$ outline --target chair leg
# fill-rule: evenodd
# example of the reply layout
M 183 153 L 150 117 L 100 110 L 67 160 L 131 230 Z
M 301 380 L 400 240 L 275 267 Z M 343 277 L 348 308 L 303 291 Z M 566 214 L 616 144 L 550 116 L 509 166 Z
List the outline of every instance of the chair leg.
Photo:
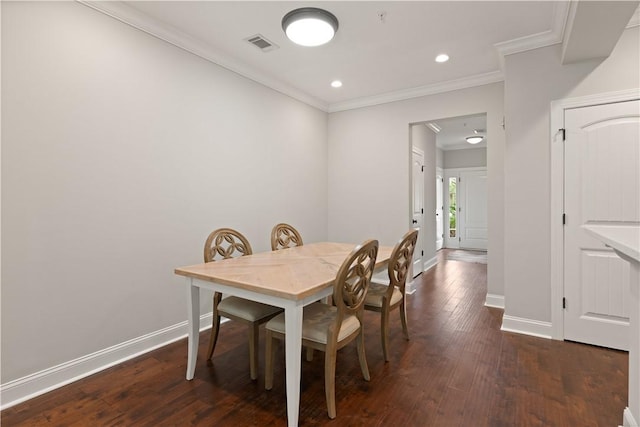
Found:
M 400 314 L 403 331 L 406 340 L 410 340 L 409 336 L 407 320 L 405 304 L 404 300 L 400 306 Z
M 211 360 L 218 338 L 221 320 L 217 308 L 222 296 L 222 293 L 215 292 L 213 299 L 213 316 L 211 332 L 206 360 Z
M 254 323 L 249 326 L 249 347 L 250 369 L 251 380 L 257 380 L 258 362 L 259 332 L 259 323 Z
M 266 335 L 265 339 L 266 343 L 265 360 L 265 390 L 271 390 L 273 386 L 273 369 L 274 371 L 273 363 L 274 359 L 275 347 L 273 344 L 274 339 L 271 331 L 266 330 Z
M 365 351 L 364 332 L 361 327 L 359 335 L 357 339 L 357 351 L 360 365 L 363 376 L 366 381 L 370 381 L 370 376 L 366 359 Z
M 325 353 L 325 393 L 329 418 L 333 420 L 336 416 L 335 387 L 335 375 L 337 354 L 337 350 L 335 346 L 331 346 L 332 348 L 327 347 Z
M 383 306 L 381 313 L 381 327 L 380 325 L 381 333 L 381 339 L 383 351 L 385 362 L 389 362 L 389 351 L 388 347 L 389 347 L 388 341 L 389 329 L 389 310 L 388 306 Z

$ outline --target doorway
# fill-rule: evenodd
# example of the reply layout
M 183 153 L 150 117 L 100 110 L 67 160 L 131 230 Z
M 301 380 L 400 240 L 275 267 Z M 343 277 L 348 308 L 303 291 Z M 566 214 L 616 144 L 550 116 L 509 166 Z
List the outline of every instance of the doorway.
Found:
M 442 231 L 436 230 L 436 236 L 442 236 L 442 245 L 438 247 L 486 250 L 488 245 L 487 184 L 487 171 L 486 152 L 488 141 L 486 130 L 486 113 L 442 119 L 429 122 L 430 127 L 436 134 L 436 146 L 440 153 L 437 167 L 441 170 L 436 175 L 436 198 L 439 191 L 442 191 L 442 202 L 436 199 L 436 206 L 442 206 Z M 436 216 L 441 215 L 437 209 Z M 436 244 L 441 244 L 437 239 Z
M 486 250 L 487 246 L 486 226 L 477 226 L 478 219 L 487 220 L 487 210 L 486 166 L 487 152 L 486 113 L 441 119 L 410 124 L 411 148 L 410 203 L 412 227 L 420 226 L 419 242 L 414 253 L 414 276 L 430 268 L 438 263 L 438 250 L 448 247 L 461 248 L 460 243 L 470 248 Z M 453 200 L 449 191 L 449 176 L 451 171 L 456 171 L 455 178 Z M 423 152 L 423 169 L 417 160 L 414 147 Z M 480 184 L 474 175 L 479 170 L 485 171 Z M 484 244 L 477 244 L 478 233 L 484 240 Z M 459 242 L 456 238 L 465 236 L 465 240 Z M 466 139 L 474 136 L 473 144 Z
M 447 219 L 446 236 L 445 240 L 446 244 L 446 248 L 456 248 L 460 247 L 459 243 L 458 226 L 458 185 L 457 187 L 458 180 L 458 176 L 449 176 L 450 171 L 446 178 L 445 185 L 447 193 L 447 201 L 446 205 Z

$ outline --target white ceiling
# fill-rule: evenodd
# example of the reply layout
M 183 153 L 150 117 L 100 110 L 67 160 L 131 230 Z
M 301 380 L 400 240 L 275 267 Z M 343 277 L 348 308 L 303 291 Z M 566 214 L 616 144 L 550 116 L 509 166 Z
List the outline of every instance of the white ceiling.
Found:
M 534 35 L 561 35 L 567 11 L 568 2 L 512 1 L 449 1 L 371 2 L 365 1 L 325 2 L 163 1 L 134 1 L 130 2 L 92 2 L 88 4 L 157 34 L 161 31 L 170 42 L 197 45 L 190 49 L 231 69 L 287 93 L 324 108 L 373 97 L 388 96 L 453 81 L 485 79 L 490 82 L 502 80 L 499 57 L 495 44 Z M 297 46 L 287 39 L 281 27 L 281 19 L 289 11 L 302 6 L 322 7 L 336 15 L 340 24 L 336 37 L 327 45 L 311 48 Z M 258 33 L 277 45 L 279 49 L 265 53 L 244 40 Z M 443 64 L 435 63 L 434 57 L 444 51 L 452 58 Z M 336 90 L 329 85 L 333 79 L 342 79 L 343 87 Z M 385 13 L 384 21 L 379 18 L 380 11 Z
M 569 9 L 569 1 L 322 1 L 315 2 L 273 1 L 79 1 L 245 76 L 309 104 L 330 112 L 489 83 L 503 80 L 501 65 L 503 55 L 562 42 Z M 287 39 L 281 27 L 281 19 L 288 11 L 305 6 L 321 7 L 333 13 L 339 19 L 339 30 L 331 42 L 323 46 L 309 48 L 295 45 Z M 269 52 L 264 52 L 244 40 L 256 34 L 260 34 L 280 47 Z M 451 59 L 445 64 L 434 63 L 435 56 L 445 51 Z M 344 86 L 336 90 L 329 85 L 333 79 L 340 79 Z
M 449 118 L 437 120 L 433 120 L 429 122 L 438 126 L 441 130 L 436 135 L 436 146 L 444 151 L 453 150 L 475 148 L 486 148 L 488 142 L 486 130 L 486 113 Z M 480 143 L 472 145 L 466 142 L 465 137 L 479 135 L 485 137 Z M 476 134 L 474 130 L 478 131 Z

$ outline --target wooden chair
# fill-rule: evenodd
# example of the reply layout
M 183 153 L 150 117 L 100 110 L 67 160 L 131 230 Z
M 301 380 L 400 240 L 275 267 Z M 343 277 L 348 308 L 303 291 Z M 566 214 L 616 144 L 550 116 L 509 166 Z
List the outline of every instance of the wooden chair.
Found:
M 370 380 L 365 354 L 363 327 L 363 305 L 370 283 L 378 250 L 378 240 L 369 240 L 355 248 L 345 260 L 338 271 L 334 284 L 333 299 L 335 306 L 317 302 L 304 307 L 302 331 L 302 346 L 325 352 L 325 392 L 329 418 L 336 418 L 335 389 L 335 375 L 337 351 L 353 340 L 357 340 L 357 349 L 361 371 L 366 381 Z M 269 391 L 273 385 L 273 362 L 275 350 L 273 343 L 275 339 L 285 340 L 285 316 L 281 314 L 270 320 L 266 326 L 266 348 L 265 387 Z
M 382 345 L 385 361 L 389 361 L 389 313 L 396 308 L 400 308 L 400 315 L 404 336 L 407 341 L 409 337 L 406 314 L 405 293 L 405 287 L 407 278 L 413 258 L 413 253 L 416 245 L 418 234 L 418 230 L 409 230 L 395 246 L 388 265 L 388 275 L 390 281 L 388 285 L 372 282 L 364 303 L 364 310 L 381 312 L 381 337 Z
M 303 246 L 303 241 L 301 235 L 293 226 L 285 223 L 281 223 L 274 226 L 271 233 L 271 246 L 272 250 L 276 250 L 285 249 L 294 246 Z
M 247 324 L 249 331 L 250 372 L 252 381 L 257 379 L 259 326 L 283 311 L 279 308 L 234 296 L 222 299 L 222 293 L 216 292 L 213 298 L 213 317 L 210 341 L 207 356 L 207 360 L 211 359 L 216 345 L 219 333 L 221 316 Z M 216 257 L 224 259 L 252 254 L 252 249 L 247 239 L 238 231 L 228 228 L 222 228 L 213 231 L 207 238 L 204 248 L 204 263 L 215 261 Z

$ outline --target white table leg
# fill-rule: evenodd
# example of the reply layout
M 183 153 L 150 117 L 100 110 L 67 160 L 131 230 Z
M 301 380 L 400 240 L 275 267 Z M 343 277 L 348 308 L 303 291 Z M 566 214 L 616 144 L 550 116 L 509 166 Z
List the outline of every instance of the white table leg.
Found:
M 188 337 L 188 357 L 186 377 L 187 380 L 192 380 L 194 376 L 197 358 L 199 341 L 199 320 L 200 316 L 199 312 L 200 308 L 200 288 L 192 284 L 192 279 L 187 278 L 187 293 Z
M 303 307 L 300 305 L 285 308 L 285 342 L 286 364 L 286 383 L 287 411 L 288 427 L 297 427 L 298 423 L 300 396 L 301 363 L 302 337 L 302 319 Z

